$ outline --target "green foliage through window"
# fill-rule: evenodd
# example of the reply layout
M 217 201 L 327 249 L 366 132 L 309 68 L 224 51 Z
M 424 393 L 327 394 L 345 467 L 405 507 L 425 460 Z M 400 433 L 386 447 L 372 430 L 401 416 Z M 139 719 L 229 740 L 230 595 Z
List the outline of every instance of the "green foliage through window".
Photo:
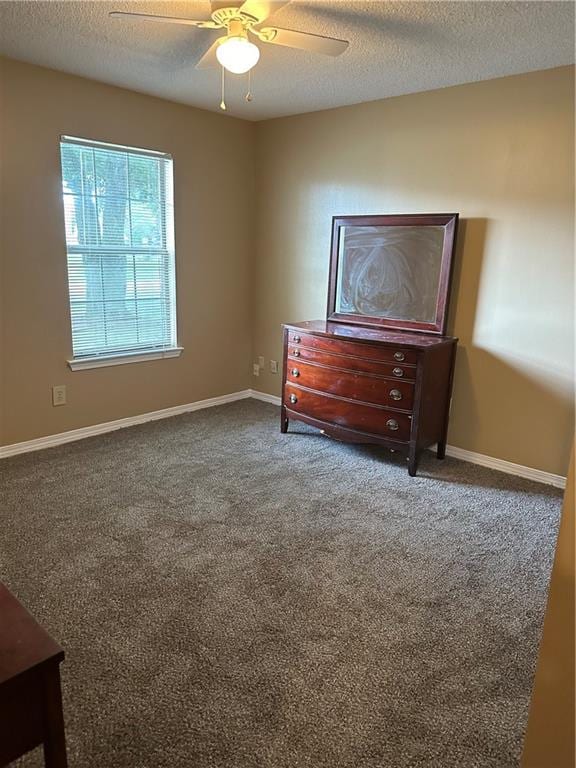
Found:
M 61 158 L 73 349 L 74 358 L 171 347 L 176 345 L 172 158 L 160 153 L 63 137 L 61 144 Z

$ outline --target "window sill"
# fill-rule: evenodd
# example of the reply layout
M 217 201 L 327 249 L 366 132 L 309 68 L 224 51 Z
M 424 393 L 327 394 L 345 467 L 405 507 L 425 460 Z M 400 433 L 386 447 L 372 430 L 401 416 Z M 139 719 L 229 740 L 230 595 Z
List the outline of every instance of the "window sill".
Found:
M 160 350 L 142 351 L 130 353 L 123 353 L 106 356 L 99 356 L 73 359 L 67 361 L 69 366 L 72 371 L 84 370 L 103 367 L 107 367 L 162 359 L 179 357 L 183 351 L 183 347 L 174 347 Z

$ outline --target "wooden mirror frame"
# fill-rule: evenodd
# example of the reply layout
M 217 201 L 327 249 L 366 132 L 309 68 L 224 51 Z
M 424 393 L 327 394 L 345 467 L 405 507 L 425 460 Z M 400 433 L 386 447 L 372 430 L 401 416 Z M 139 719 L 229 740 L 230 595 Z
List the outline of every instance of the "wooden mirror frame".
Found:
M 455 251 L 458 217 L 457 212 L 447 214 L 406 214 L 341 216 L 333 217 L 332 224 L 331 254 L 328 293 L 327 320 L 333 322 L 369 326 L 375 326 L 386 329 L 428 333 L 444 335 L 446 326 L 454 251 Z M 437 296 L 435 320 L 431 322 L 418 321 L 368 315 L 341 313 L 336 311 L 337 282 L 341 227 L 363 226 L 441 226 L 445 229 Z

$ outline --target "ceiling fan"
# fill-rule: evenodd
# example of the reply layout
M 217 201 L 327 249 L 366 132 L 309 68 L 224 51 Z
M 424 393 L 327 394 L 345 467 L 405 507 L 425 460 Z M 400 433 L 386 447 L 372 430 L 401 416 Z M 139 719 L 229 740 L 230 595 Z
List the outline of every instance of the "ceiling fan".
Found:
M 334 56 L 342 54 L 348 47 L 347 41 L 306 32 L 285 29 L 274 26 L 261 26 L 270 16 L 291 0 L 248 0 L 236 7 L 228 0 L 224 2 L 211 2 L 212 11 L 210 19 L 200 20 L 140 13 L 115 11 L 110 13 L 110 17 L 192 26 L 202 29 L 226 29 L 226 34 L 215 41 L 197 63 L 196 68 L 210 67 L 219 64 L 226 70 L 234 74 L 242 74 L 250 71 L 260 59 L 260 49 L 249 39 L 249 35 L 253 36 L 263 43 L 284 46 Z M 220 107 L 225 109 L 224 96 Z M 246 100 L 252 100 L 249 93 Z

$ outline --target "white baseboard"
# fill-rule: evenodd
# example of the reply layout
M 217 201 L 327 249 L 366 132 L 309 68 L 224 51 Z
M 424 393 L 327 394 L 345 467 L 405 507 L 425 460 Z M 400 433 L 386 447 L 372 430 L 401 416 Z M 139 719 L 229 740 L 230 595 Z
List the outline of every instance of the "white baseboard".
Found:
M 551 485 L 563 489 L 567 486 L 565 477 L 522 465 L 517 464 L 504 460 L 469 451 L 455 446 L 446 445 L 446 455 L 471 463 L 541 483 Z
M 135 416 L 90 426 L 14 444 L 4 446 L 0 446 L 0 459 L 20 454 L 48 448 L 94 436 L 148 422 L 220 405 L 252 397 L 251 389 L 238 392 L 159 410 Z
M 250 390 L 252 398 L 275 405 L 280 406 L 281 404 L 281 398 L 273 395 L 255 390 Z
M 0 459 L 20 454 L 48 448 L 144 423 L 220 405 L 244 399 L 251 398 L 279 406 L 282 402 L 279 397 L 255 390 L 248 389 L 226 395 L 159 410 L 135 416 L 90 426 L 15 444 L 0 447 Z M 446 449 L 447 455 L 464 461 L 563 489 L 567 485 L 565 477 L 473 452 L 449 444 Z
M 566 485 L 566 478 L 562 476 L 492 457 L 470 451 L 454 446 L 447 445 L 446 450 L 447 455 L 467 462 L 538 482 L 564 489 Z M 250 393 L 253 398 L 277 405 L 281 405 L 281 398 L 254 390 Z M 436 450 L 434 445 L 431 450 Z

